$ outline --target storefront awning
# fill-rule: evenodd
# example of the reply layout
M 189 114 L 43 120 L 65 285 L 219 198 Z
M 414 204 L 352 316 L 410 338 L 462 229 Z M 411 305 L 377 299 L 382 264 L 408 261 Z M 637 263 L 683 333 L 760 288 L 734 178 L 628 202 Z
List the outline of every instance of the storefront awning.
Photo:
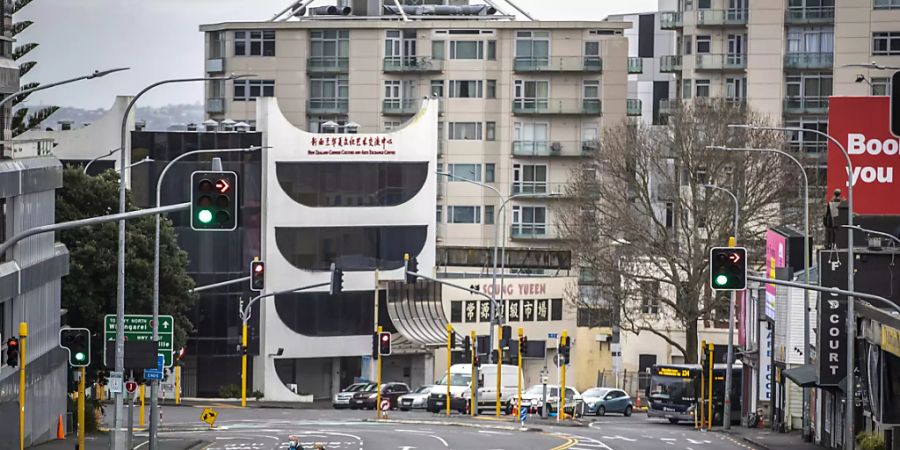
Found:
M 392 281 L 388 283 L 387 295 L 388 299 L 387 307 L 391 321 L 401 335 L 415 345 L 428 347 L 445 346 L 447 342 L 447 336 L 446 327 L 449 322 L 444 314 L 441 285 L 437 283 L 422 281 L 412 284 L 408 284 L 397 281 Z
M 783 375 L 801 387 L 813 387 L 817 385 L 817 371 L 815 365 L 811 364 L 807 365 L 802 365 L 794 368 L 783 370 Z

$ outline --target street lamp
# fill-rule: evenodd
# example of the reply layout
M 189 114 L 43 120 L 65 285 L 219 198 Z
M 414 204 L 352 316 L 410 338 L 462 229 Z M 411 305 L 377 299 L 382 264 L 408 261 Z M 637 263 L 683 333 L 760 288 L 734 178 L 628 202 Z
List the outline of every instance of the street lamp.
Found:
M 723 428 L 727 430 L 730 429 L 731 421 L 731 390 L 733 374 L 733 357 L 734 353 L 733 344 L 735 309 L 736 293 L 732 290 L 729 303 L 728 335 L 725 386 L 724 400 L 723 423 Z M 735 246 L 737 242 L 739 230 L 739 203 L 736 196 L 729 190 L 715 185 L 705 184 L 703 186 L 710 189 L 718 190 L 727 194 L 733 199 L 734 203 L 733 234 Z
M 845 424 L 844 441 L 846 450 L 853 450 L 855 445 L 854 425 L 855 417 L 854 407 L 855 397 L 854 367 L 856 323 L 853 297 L 847 297 L 847 304 L 848 308 L 847 317 L 848 326 L 847 333 L 847 372 L 845 393 L 846 397 Z M 776 127 L 747 124 L 729 124 L 728 128 L 739 128 L 743 129 L 811 133 L 824 137 L 836 145 L 842 153 L 845 159 L 848 178 L 847 187 L 848 225 L 852 228 L 854 224 L 853 201 L 853 165 L 846 148 L 836 139 L 827 133 L 817 130 L 798 127 Z M 855 254 L 853 229 L 848 231 L 847 291 L 854 292 Z
M 722 146 L 707 146 L 711 148 L 729 151 L 741 151 L 767 153 L 775 153 L 787 157 L 799 167 L 803 178 L 804 186 L 804 269 L 806 285 L 810 285 L 810 271 L 811 267 L 810 256 L 809 198 L 809 187 L 808 176 L 805 169 L 800 161 L 792 155 L 782 150 L 770 148 L 734 148 Z M 804 365 L 811 365 L 811 343 L 809 315 L 810 307 L 809 291 L 804 288 Z M 803 428 L 804 436 L 810 436 L 810 410 L 810 395 L 809 388 L 804 388 L 803 395 Z
M 130 152 L 129 141 L 127 137 L 127 127 L 129 114 L 141 96 L 156 87 L 167 84 L 203 81 L 209 81 L 232 80 L 253 75 L 233 75 L 227 76 L 175 79 L 162 80 L 147 86 L 133 97 L 124 110 L 120 133 L 120 167 L 126 167 Z M 125 221 L 120 219 L 118 229 L 118 271 L 116 313 L 116 323 L 124 324 L 125 296 Z M 117 450 L 122 450 L 125 445 L 123 433 L 125 425 L 123 394 L 119 391 L 115 397 L 114 423 L 115 427 L 112 436 L 112 447 Z M 149 438 L 149 450 L 157 450 L 157 431 L 159 418 L 158 407 L 158 381 L 154 380 L 151 384 L 151 408 Z M 124 327 L 119 326 L 116 331 L 115 359 L 114 370 L 120 373 L 124 372 Z M 124 214 L 126 207 L 126 177 L 124 171 L 119 178 L 119 212 Z M 153 320 L 152 341 L 158 341 L 158 320 Z M 154 307 L 153 316 L 158 318 L 158 307 Z
M 112 155 L 118 151 L 122 149 L 121 148 L 111 149 L 108 153 L 95 157 L 86 163 L 83 169 L 83 173 L 86 175 L 88 174 L 88 170 L 89 166 L 98 160 Z
M 869 229 L 858 226 L 842 225 L 843 228 L 847 228 L 865 233 L 883 237 L 890 239 L 894 242 L 900 245 L 900 238 L 888 233 L 883 232 Z

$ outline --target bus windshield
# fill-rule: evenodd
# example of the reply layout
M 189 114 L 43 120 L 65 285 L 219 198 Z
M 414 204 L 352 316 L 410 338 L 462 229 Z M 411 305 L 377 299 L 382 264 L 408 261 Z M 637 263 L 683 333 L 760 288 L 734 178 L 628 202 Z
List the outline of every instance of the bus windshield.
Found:
M 653 375 L 650 382 L 649 397 L 652 399 L 678 401 L 695 401 L 694 388 L 690 378 L 674 377 Z
M 470 386 L 471 382 L 471 375 L 466 374 L 450 373 L 450 386 Z M 447 377 L 445 374 L 437 384 L 447 386 Z

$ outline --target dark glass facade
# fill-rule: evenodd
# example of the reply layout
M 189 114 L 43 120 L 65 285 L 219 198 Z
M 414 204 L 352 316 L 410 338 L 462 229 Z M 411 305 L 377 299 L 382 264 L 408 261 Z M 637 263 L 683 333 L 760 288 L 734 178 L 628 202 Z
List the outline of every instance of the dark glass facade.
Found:
M 393 270 L 402 267 L 404 263 L 403 254 L 418 255 L 424 247 L 427 236 L 427 225 L 420 226 L 386 226 L 340 227 L 277 227 L 275 231 L 277 247 L 284 258 L 298 269 L 328 271 L 332 262 L 345 271 Z
M 307 207 L 380 207 L 400 205 L 414 197 L 421 189 L 427 177 L 428 162 L 392 163 L 354 162 L 348 163 L 302 163 L 280 162 L 275 165 L 279 183 L 284 192 L 297 202 Z
M 280 319 L 295 333 L 310 336 L 332 336 L 365 335 L 372 333 L 374 317 L 374 291 L 349 291 L 333 296 L 326 292 L 298 293 L 275 296 L 274 303 Z

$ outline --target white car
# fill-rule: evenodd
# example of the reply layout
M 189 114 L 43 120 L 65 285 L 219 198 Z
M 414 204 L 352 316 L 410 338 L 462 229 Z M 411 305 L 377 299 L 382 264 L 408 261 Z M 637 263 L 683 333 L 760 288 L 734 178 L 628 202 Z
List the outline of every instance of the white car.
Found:
M 350 385 L 338 393 L 333 396 L 333 408 L 337 409 L 350 408 L 350 400 L 356 392 L 373 383 L 355 383 Z
M 432 389 L 433 385 L 424 385 L 415 391 L 399 397 L 398 401 L 400 411 L 407 411 L 411 409 L 425 409 L 427 406 L 427 401 Z
M 544 385 L 534 385 L 522 392 L 522 408 L 528 408 L 530 414 L 540 414 L 544 406 L 543 397 Z M 575 389 L 566 385 L 566 399 L 565 408 L 568 415 L 574 414 L 579 417 L 583 415 L 584 411 L 584 405 L 581 394 Z M 554 412 L 558 410 L 559 404 L 559 397 L 560 385 L 547 385 L 547 404 L 548 412 Z M 507 411 L 511 412 L 517 400 L 514 396 L 506 405 Z

